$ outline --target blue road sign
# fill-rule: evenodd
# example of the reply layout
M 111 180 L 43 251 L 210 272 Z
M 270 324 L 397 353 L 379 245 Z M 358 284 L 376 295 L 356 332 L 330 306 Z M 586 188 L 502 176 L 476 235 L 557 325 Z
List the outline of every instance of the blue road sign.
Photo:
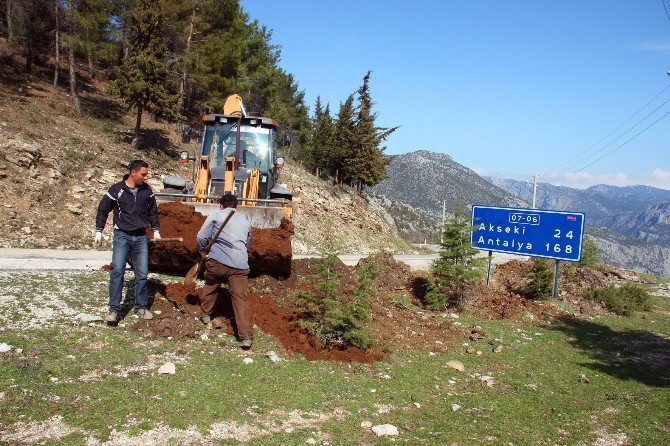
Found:
M 472 246 L 477 249 L 491 251 L 577 262 L 581 261 L 584 221 L 584 214 L 576 212 L 496 207 L 473 205 L 472 210 L 472 216 L 474 228 L 471 237 Z

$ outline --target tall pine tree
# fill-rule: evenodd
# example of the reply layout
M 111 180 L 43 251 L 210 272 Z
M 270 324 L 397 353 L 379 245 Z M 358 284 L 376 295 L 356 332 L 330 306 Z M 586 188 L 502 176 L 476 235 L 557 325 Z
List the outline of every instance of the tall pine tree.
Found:
M 334 177 L 336 183 L 344 183 L 344 172 L 346 168 L 345 160 L 353 159 L 356 148 L 356 133 L 355 112 L 353 103 L 355 98 L 351 94 L 342 105 L 341 105 L 333 131 L 332 146 L 332 163 L 328 166 L 330 175 Z
M 168 89 L 168 80 L 172 64 L 168 59 L 168 53 L 167 48 L 161 37 L 161 32 L 165 18 L 162 13 L 163 0 L 158 1 L 146 0 L 138 0 L 136 6 L 130 11 L 129 22 L 127 26 L 130 39 L 129 55 L 124 59 L 123 64 L 113 85 L 113 89 L 129 107 L 136 110 L 135 138 L 139 139 L 143 112 L 148 111 L 171 122 L 182 118 L 176 110 L 178 97 Z
M 321 176 L 325 173 L 329 172 L 329 168 L 333 163 L 332 161 L 334 125 L 333 120 L 330 114 L 330 108 L 328 104 L 323 109 L 320 96 L 316 99 L 314 119 L 314 130 L 310 145 L 308 164 L 314 169 L 317 176 Z
M 363 84 L 358 91 L 359 108 L 356 120 L 356 148 L 353 158 L 347 161 L 347 178 L 360 194 L 366 186 L 371 186 L 379 183 L 387 177 L 386 168 L 392 159 L 383 154 L 385 148 L 380 146 L 383 140 L 398 128 L 388 129 L 375 127 L 376 113 L 371 112 L 373 104 L 369 92 L 370 70 L 363 79 Z
M 369 93 L 369 83 L 371 72 L 367 72 L 363 79 L 363 84 L 357 92 L 359 103 L 355 116 L 350 121 L 353 125 L 353 133 L 343 138 L 335 132 L 335 138 L 340 140 L 336 147 L 342 182 L 349 184 L 360 194 L 366 186 L 371 186 L 377 184 L 387 177 L 386 168 L 392 159 L 383 154 L 385 147 L 381 147 L 381 143 L 398 128 L 379 128 L 375 126 L 376 114 L 372 112 L 373 103 Z M 347 139 L 348 144 L 343 144 L 342 139 Z M 340 127 L 339 118 L 335 128 Z

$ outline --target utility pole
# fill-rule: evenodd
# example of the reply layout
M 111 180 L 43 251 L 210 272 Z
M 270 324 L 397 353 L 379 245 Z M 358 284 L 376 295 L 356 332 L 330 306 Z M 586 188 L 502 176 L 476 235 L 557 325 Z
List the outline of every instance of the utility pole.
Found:
M 537 178 L 538 174 L 534 174 L 533 179 L 533 185 L 532 204 L 532 208 L 535 209 L 536 209 L 536 200 L 537 182 Z
M 443 240 L 443 236 L 444 228 L 446 217 L 446 200 L 443 200 L 443 206 L 442 219 L 442 223 L 440 231 L 440 244 L 442 245 L 444 241 Z

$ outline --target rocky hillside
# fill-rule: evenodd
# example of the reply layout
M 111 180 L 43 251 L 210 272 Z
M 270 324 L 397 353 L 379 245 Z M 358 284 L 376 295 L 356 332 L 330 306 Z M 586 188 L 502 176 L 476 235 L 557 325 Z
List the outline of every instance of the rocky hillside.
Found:
M 366 199 L 351 194 L 339 188 L 326 183 L 297 167 L 288 166 L 280 178 L 294 194 L 293 201 L 295 210 L 294 221 L 296 229 L 293 248 L 295 253 L 310 253 L 319 252 L 328 237 L 332 238 L 341 253 L 350 253 L 369 254 L 379 252 L 411 253 L 416 250 L 401 237 L 395 227 L 370 205 Z
M 670 277 L 670 247 L 639 241 L 622 235 L 609 229 L 599 228 L 594 228 L 589 232 L 589 236 L 593 238 L 599 249 L 601 261 L 607 264 L 617 266 L 634 271 L 667 277 Z
M 190 179 L 191 167 L 182 165 L 176 160 L 180 148 L 179 134 L 173 126 L 152 122 L 147 115 L 144 121 L 145 132 L 141 147 L 136 149 L 130 146 L 133 117 L 125 112 L 119 103 L 102 93 L 104 85 L 86 78 L 80 80 L 83 113 L 77 116 L 72 109 L 67 89 L 62 86 L 53 87 L 50 82 L 50 73 L 37 71 L 31 76 L 16 74 L 11 65 L 0 65 L 0 221 L 0 247 L 79 249 L 93 249 L 94 220 L 98 202 L 109 186 L 127 172 L 127 164 L 131 159 L 141 158 L 147 160 L 151 166 L 149 183 L 158 191 L 162 188 L 161 176 L 176 174 Z M 300 253 L 318 253 L 328 236 L 342 253 L 413 252 L 412 247 L 402 239 L 394 227 L 369 205 L 366 200 L 330 186 L 297 167 L 288 165 L 280 178 L 295 194 L 295 224 L 294 251 Z M 111 249 L 109 224 L 104 233 L 105 243 L 102 249 Z M 188 149 L 195 150 L 195 142 Z

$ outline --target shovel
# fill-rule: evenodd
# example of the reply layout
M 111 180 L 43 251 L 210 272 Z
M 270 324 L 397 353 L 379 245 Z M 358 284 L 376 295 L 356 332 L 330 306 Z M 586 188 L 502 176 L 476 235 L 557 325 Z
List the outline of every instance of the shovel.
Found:
M 172 238 L 168 238 L 152 239 L 148 239 L 149 243 L 155 243 L 174 242 L 183 242 L 183 238 L 181 237 L 176 237 Z
M 235 211 L 233 210 L 226 218 L 223 223 L 217 231 L 214 237 L 210 239 L 208 244 L 200 261 L 192 267 L 189 270 L 185 276 L 184 281 L 184 285 L 189 286 L 194 285 L 197 278 L 200 274 L 204 266 L 208 254 L 219 235 L 222 230 L 231 218 Z

